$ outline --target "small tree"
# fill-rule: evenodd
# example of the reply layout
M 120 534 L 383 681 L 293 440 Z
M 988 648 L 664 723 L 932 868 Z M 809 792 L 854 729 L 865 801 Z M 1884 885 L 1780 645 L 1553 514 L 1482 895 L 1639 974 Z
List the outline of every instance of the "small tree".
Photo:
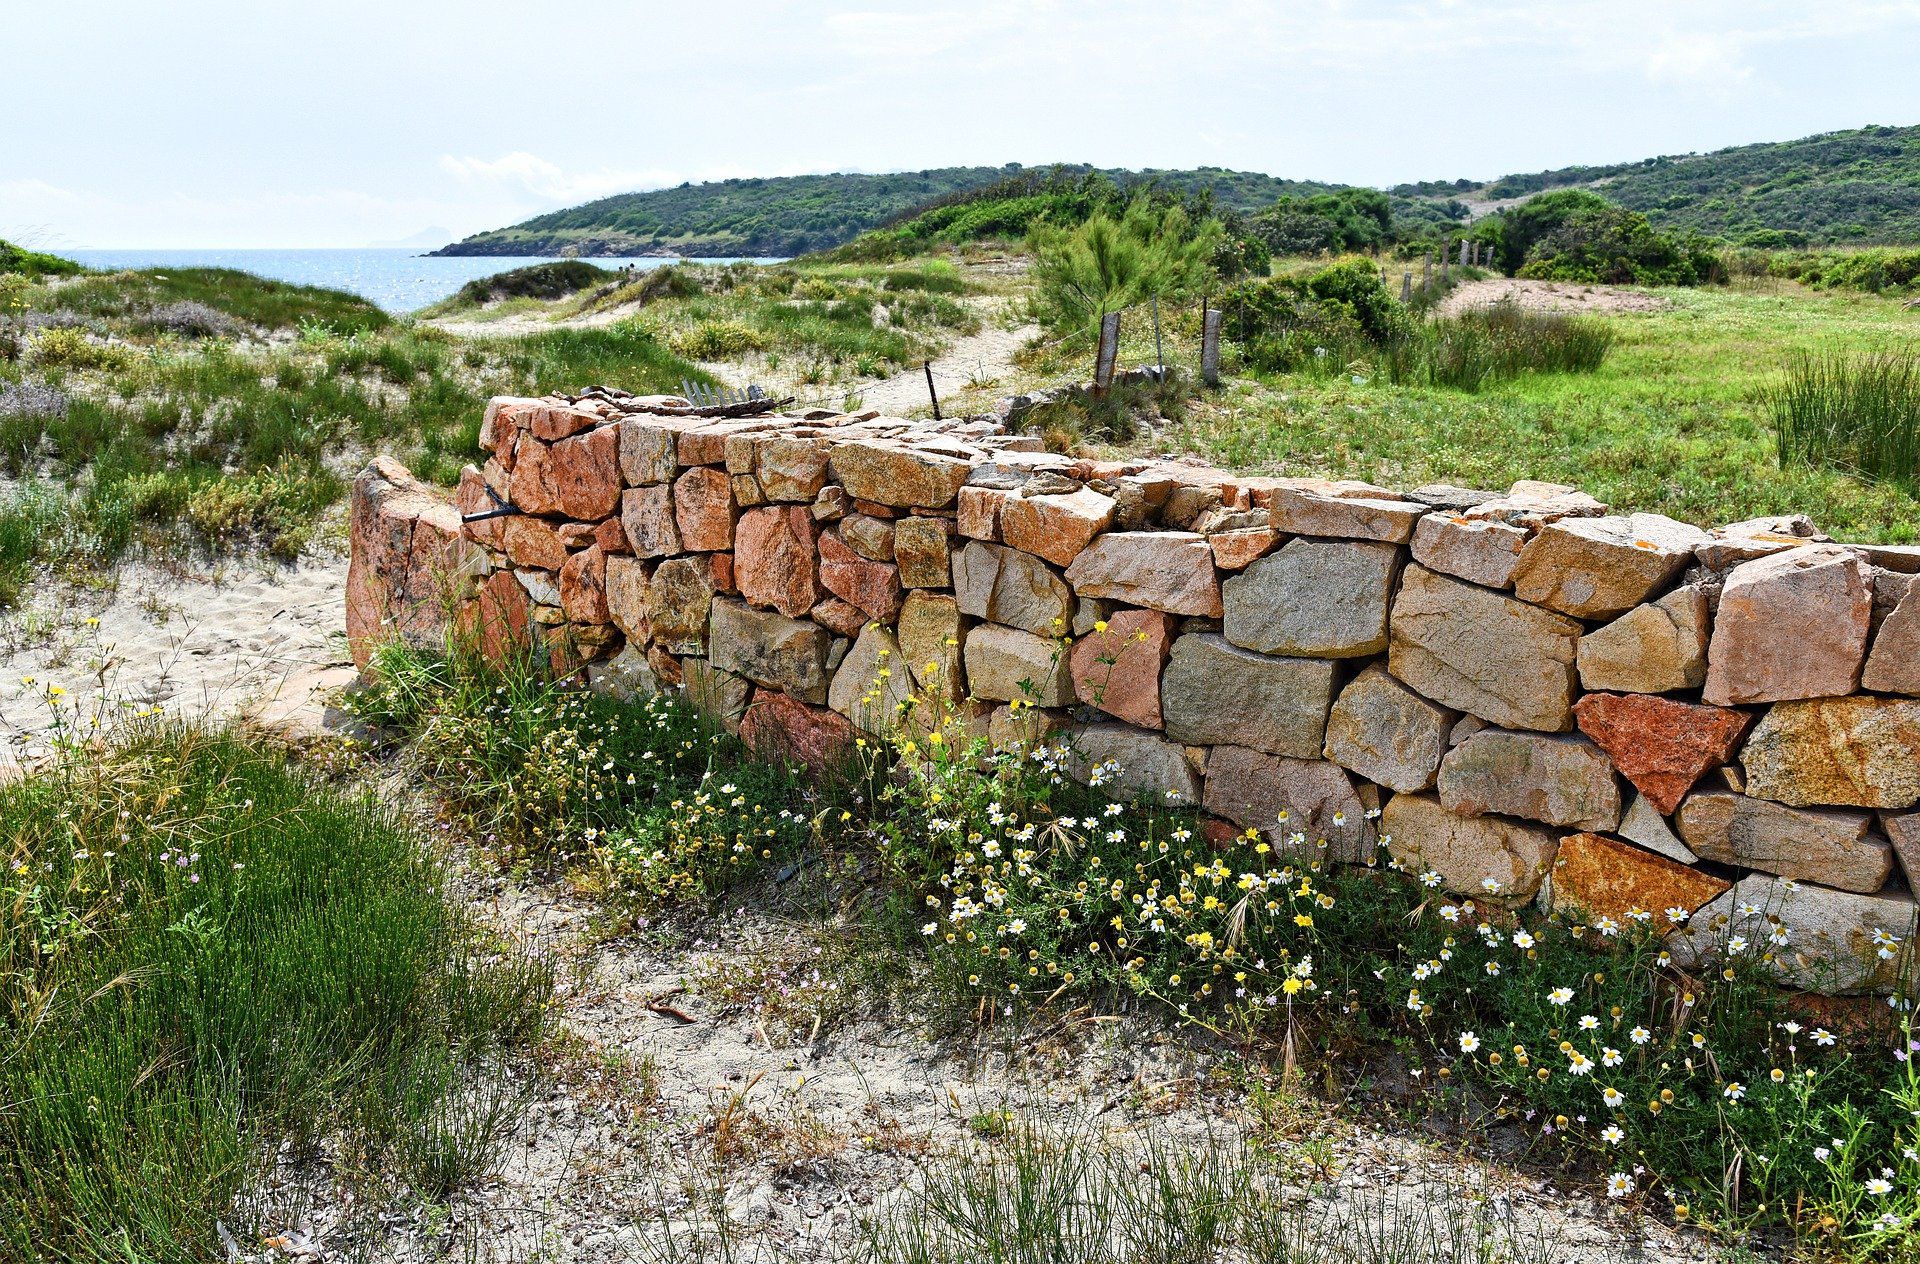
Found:
M 1135 199 L 1118 219 L 1099 211 L 1074 228 L 1041 223 L 1029 233 L 1029 244 L 1035 256 L 1033 313 L 1041 323 L 1056 329 L 1095 328 L 1106 314 L 1158 297 L 1169 297 L 1195 290 L 1206 278 L 1223 230 L 1216 219 L 1194 222 L 1183 206 L 1154 207 L 1143 197 Z

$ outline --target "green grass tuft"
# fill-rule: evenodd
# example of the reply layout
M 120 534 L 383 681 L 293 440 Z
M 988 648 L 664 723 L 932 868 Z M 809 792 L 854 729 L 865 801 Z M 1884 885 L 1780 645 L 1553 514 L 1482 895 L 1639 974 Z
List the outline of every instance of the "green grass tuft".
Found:
M 235 735 L 141 726 L 110 750 L 80 753 L 0 791 L 7 850 L 0 858 L 0 1215 L 0 1254 L 18 1261 L 201 1260 L 221 1256 L 215 1224 L 280 1145 L 388 1177 L 431 1199 L 484 1173 L 498 1158 L 525 1082 L 507 1071 L 507 1055 L 542 1035 L 551 967 L 486 941 L 444 893 L 442 870 L 388 808 L 320 785 L 278 754 Z
M 1839 349 L 1796 353 L 1789 361 L 1782 381 L 1769 393 L 1782 467 L 1797 461 L 1840 469 L 1872 480 L 1888 482 L 1912 491 L 1920 490 L 1920 349 L 1911 347 L 1875 353 Z

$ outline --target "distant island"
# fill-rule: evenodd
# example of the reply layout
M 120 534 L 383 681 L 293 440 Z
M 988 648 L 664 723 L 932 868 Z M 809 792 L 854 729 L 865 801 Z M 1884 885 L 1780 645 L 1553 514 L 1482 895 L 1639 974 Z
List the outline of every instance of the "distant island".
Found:
M 1397 203 L 1461 204 L 1473 215 L 1550 188 L 1589 186 L 1667 229 L 1691 231 L 1759 247 L 1920 242 L 1920 126 L 1874 126 L 1793 140 L 1605 165 L 1568 167 L 1485 180 L 1420 181 L 1391 188 Z M 880 174 L 849 173 L 729 180 L 617 195 L 471 236 L 430 253 L 442 256 L 712 257 L 791 256 L 832 248 L 942 198 L 982 188 L 1023 170 L 1019 163 Z M 1191 192 L 1208 190 L 1221 208 L 1252 212 L 1286 198 L 1347 187 L 1216 168 L 1104 171 L 1122 184 L 1153 182 Z M 1071 174 L 1095 168 L 1066 163 L 1054 169 Z

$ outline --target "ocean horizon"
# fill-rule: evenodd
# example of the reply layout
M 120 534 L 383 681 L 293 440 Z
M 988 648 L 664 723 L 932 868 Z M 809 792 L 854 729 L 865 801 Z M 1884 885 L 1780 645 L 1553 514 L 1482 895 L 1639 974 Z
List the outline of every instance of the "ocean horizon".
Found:
M 358 294 L 391 313 L 408 313 L 450 297 L 469 281 L 542 262 L 551 262 L 560 256 L 427 256 L 415 248 L 379 248 L 225 249 L 70 249 L 57 252 L 87 266 L 108 270 L 178 267 L 210 267 L 231 268 L 290 283 L 328 287 Z M 726 263 L 740 261 L 732 258 L 681 260 L 663 257 L 586 259 L 602 268 L 644 271 L 675 263 Z M 748 260 L 762 263 L 782 261 L 770 258 Z

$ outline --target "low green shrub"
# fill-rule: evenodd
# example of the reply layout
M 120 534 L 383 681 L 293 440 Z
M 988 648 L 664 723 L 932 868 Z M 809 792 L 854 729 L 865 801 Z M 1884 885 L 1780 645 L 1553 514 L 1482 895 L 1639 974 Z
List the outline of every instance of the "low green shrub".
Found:
M 632 705 L 555 684 L 540 663 L 525 660 L 496 671 L 458 642 L 443 656 L 425 656 L 398 644 L 381 648 L 376 661 L 377 684 L 354 704 L 362 715 L 413 731 L 422 756 L 447 787 L 465 821 L 502 856 L 547 865 L 582 865 L 595 873 L 604 890 L 633 912 L 706 900 L 776 859 L 789 859 L 808 837 L 819 794 L 801 774 L 751 758 L 743 744 L 676 697 L 660 693 Z
M 447 894 L 441 868 L 390 809 L 321 785 L 276 753 L 239 736 L 143 723 L 106 748 L 76 747 L 51 767 L 0 788 L 0 1102 L 0 1255 L 28 1261 L 195 1261 L 222 1257 L 219 1222 L 235 1223 L 236 1197 L 282 1152 L 329 1163 L 337 1180 L 397 1179 L 428 1199 L 483 1175 L 497 1162 L 529 1090 L 511 1054 L 542 1037 L 553 979 L 551 966 L 483 936 Z
M 562 298 L 595 285 L 617 280 L 619 274 L 581 260 L 559 260 L 505 271 L 465 283 L 455 295 L 456 303 L 476 306 L 500 299 L 520 297 L 548 300 Z
M 1920 349 L 1880 352 L 1832 351 L 1795 353 L 1789 360 L 1783 379 L 1768 392 L 1781 464 L 1797 461 L 1836 467 L 1865 478 L 1886 481 L 1911 490 L 1920 490 Z
M 765 341 L 756 330 L 742 321 L 727 319 L 702 320 L 689 328 L 675 330 L 668 338 L 668 344 L 675 353 L 690 359 L 711 361 L 727 359 L 764 348 Z
M 50 327 L 40 330 L 27 341 L 25 360 L 29 365 L 41 368 L 94 369 L 121 369 L 131 361 L 132 353 L 125 347 L 89 338 L 84 330 L 74 327 Z

